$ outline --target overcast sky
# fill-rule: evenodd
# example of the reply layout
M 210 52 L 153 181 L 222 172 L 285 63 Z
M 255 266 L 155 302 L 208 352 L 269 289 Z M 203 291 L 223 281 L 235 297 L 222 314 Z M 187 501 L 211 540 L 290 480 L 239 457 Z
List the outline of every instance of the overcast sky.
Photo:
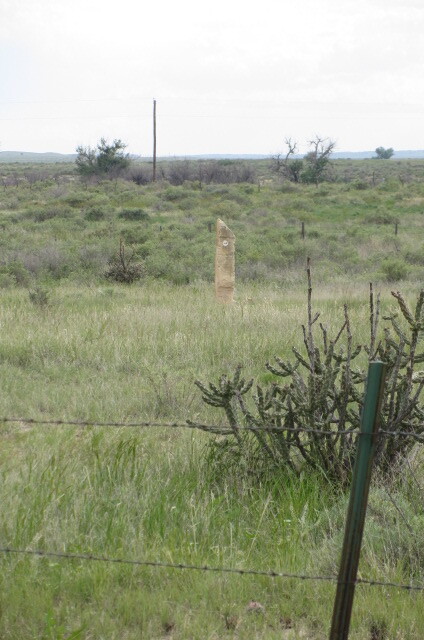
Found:
M 125 140 L 131 153 L 152 154 L 152 101 L 157 99 L 158 155 L 182 155 L 206 153 L 274 153 L 282 149 L 286 136 L 303 143 L 316 134 L 336 140 L 338 150 L 369 150 L 381 145 L 402 149 L 423 149 L 424 99 L 424 0 L 235 0 L 216 0 L 202 3 L 192 0 L 0 0 L 0 150 L 74 152 L 77 145 L 95 145 L 101 136 Z

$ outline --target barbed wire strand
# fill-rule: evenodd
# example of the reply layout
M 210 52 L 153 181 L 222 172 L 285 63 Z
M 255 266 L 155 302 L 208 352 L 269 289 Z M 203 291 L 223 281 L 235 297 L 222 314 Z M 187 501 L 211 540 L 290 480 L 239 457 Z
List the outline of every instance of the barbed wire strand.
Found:
M 275 578 L 297 579 L 302 580 L 339 582 L 337 577 L 333 576 L 310 575 L 276 571 L 272 571 L 224 567 L 216 567 L 167 562 L 134 560 L 119 558 L 112 558 L 90 554 L 58 552 L 51 552 L 42 550 L 20 549 L 5 547 L 0 549 L 0 553 L 30 555 L 41 557 L 51 557 L 63 559 L 95 561 L 110 563 L 162 568 L 202 571 L 204 572 L 227 573 L 242 575 L 250 575 L 265 576 Z M 358 578 L 354 583 L 372 586 L 381 586 L 397 588 L 405 590 L 424 591 L 424 585 L 406 584 L 380 581 Z
M 188 421 L 184 423 L 174 422 L 151 422 L 147 421 L 137 422 L 99 422 L 95 421 L 56 419 L 49 420 L 28 418 L 4 417 L 0 419 L 0 423 L 21 423 L 39 425 L 74 426 L 90 427 L 141 428 L 153 427 L 164 428 L 185 428 L 210 432 L 220 435 L 229 435 L 233 434 L 235 430 L 240 431 L 263 432 L 280 433 L 284 432 L 297 433 L 307 433 L 320 435 L 326 437 L 337 437 L 341 435 L 349 435 L 358 436 L 365 435 L 354 429 L 340 430 L 329 430 L 305 428 L 279 427 L 273 425 L 255 426 L 240 425 L 233 429 L 229 427 L 214 425 L 210 425 Z M 415 439 L 420 442 L 424 442 L 424 433 L 420 433 L 407 431 L 394 431 L 380 430 L 374 437 L 382 436 L 395 437 L 410 437 Z

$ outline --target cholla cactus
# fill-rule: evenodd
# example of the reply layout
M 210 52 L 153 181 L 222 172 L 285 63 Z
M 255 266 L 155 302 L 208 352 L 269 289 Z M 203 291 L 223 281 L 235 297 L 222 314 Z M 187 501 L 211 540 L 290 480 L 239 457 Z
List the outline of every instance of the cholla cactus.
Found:
M 348 309 L 344 305 L 344 322 L 335 336 L 330 338 L 324 324 L 319 324 L 320 340 L 316 339 L 316 323 L 321 314 L 312 312 L 312 291 L 310 267 L 308 262 L 308 324 L 302 327 L 305 350 L 304 354 L 293 347 L 294 362 L 287 362 L 277 357 L 274 364 L 266 363 L 267 369 L 282 380 L 281 384 L 273 383 L 267 390 L 259 385 L 249 399 L 246 395 L 252 387 L 252 379 L 247 384 L 241 377 L 241 366 L 237 368 L 233 379 L 223 375 L 217 385 L 195 382 L 202 392 L 204 401 L 213 406 L 223 408 L 238 445 L 250 453 L 254 442 L 255 452 L 266 456 L 274 464 L 283 464 L 298 472 L 304 464 L 323 471 L 331 479 L 343 482 L 348 479 L 355 456 L 355 434 L 359 429 L 367 371 L 353 367 L 354 360 L 364 350 L 370 361 L 379 358 L 387 364 L 386 386 L 381 412 L 382 429 L 386 431 L 407 431 L 424 432 L 424 409 L 418 404 L 424 385 L 424 372 L 415 370 L 416 365 L 424 361 L 424 353 L 416 353 L 419 337 L 424 328 L 423 310 L 424 302 L 424 290 L 420 294 L 413 312 L 399 292 L 392 292 L 400 311 L 384 318 L 388 323 L 379 339 L 380 301 L 370 284 L 370 344 L 354 346 Z M 377 447 L 377 463 L 383 471 L 388 470 L 414 446 L 413 440 L 407 438 L 381 437 Z M 332 432 L 330 437 L 316 431 Z
M 237 440 L 241 443 L 241 437 L 239 431 L 236 400 L 249 391 L 253 383 L 253 378 L 246 383 L 241 377 L 241 364 L 236 369 L 233 380 L 225 375 L 221 376 L 217 386 L 209 382 L 209 388 L 199 381 L 195 381 L 196 386 L 201 390 L 203 401 L 211 406 L 223 408 L 225 412 L 230 426 Z
M 108 268 L 105 273 L 105 277 L 120 283 L 130 284 L 141 278 L 143 274 L 143 267 L 141 264 L 131 263 L 134 256 L 133 252 L 130 257 L 126 257 L 124 241 L 120 238 L 119 252 L 108 261 Z

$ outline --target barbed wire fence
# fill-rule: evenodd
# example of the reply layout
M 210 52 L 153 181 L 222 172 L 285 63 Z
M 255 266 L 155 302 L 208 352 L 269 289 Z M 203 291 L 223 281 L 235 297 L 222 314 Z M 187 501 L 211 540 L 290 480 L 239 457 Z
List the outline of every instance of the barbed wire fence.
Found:
M 337 576 L 312 575 L 273 570 L 260 570 L 244 568 L 222 567 L 122 558 L 115 558 L 87 553 L 76 553 L 35 549 L 23 549 L 4 546 L 0 548 L 0 554 L 11 555 L 23 555 L 40 557 L 50 557 L 67 560 L 91 561 L 133 566 L 220 573 L 263 576 L 272 578 L 295 579 L 305 581 L 323 581 L 341 584 Z M 188 429 L 194 431 L 202 431 L 217 435 L 230 435 L 234 433 L 233 429 L 220 425 L 215 425 L 190 422 L 170 422 L 150 421 L 128 422 L 106 422 L 87 420 L 27 418 L 11 417 L 1 417 L 0 424 L 20 424 L 42 426 L 69 426 L 89 428 L 123 428 L 144 429 L 167 428 L 171 430 L 180 429 Z M 324 437 L 336 437 L 347 434 L 360 437 L 366 435 L 354 429 L 342 430 L 333 430 L 268 426 L 261 427 L 241 425 L 237 429 L 245 431 L 311 433 Z M 384 587 L 419 592 L 424 591 L 424 584 L 407 584 L 363 578 L 356 578 L 351 584 Z M 424 443 L 424 434 L 412 431 L 392 431 L 380 430 L 375 437 L 380 438 L 411 438 L 420 443 Z M 410 529 L 409 525 L 391 493 L 388 496 Z M 419 485 L 418 481 L 414 475 L 414 481 Z
M 181 422 L 142 421 L 138 422 L 107 422 L 87 420 L 57 419 L 50 419 L 7 417 L 0 417 L 0 423 L 18 423 L 32 425 L 69 426 L 89 427 L 136 428 L 167 428 L 176 429 L 181 428 L 204 431 L 218 435 L 230 435 L 234 433 L 234 429 L 223 425 L 214 425 L 199 423 L 191 421 Z M 281 433 L 285 432 L 296 433 L 309 433 L 319 435 L 323 437 L 337 437 L 341 435 L 347 435 L 360 436 L 364 435 L 355 429 L 333 430 L 304 428 L 269 425 L 259 426 L 251 425 L 236 425 L 237 431 Z M 379 430 L 375 437 L 409 437 L 424 444 L 424 433 L 411 431 L 395 431 Z M 424 424 L 415 426 L 419 426 L 424 428 Z
M 205 572 L 226 573 L 245 575 L 266 576 L 272 578 L 277 578 L 298 579 L 304 581 L 327 581 L 339 583 L 337 577 L 333 576 L 314 575 L 291 573 L 285 572 L 226 567 L 215 567 L 204 565 L 193 565 L 189 564 L 139 560 L 120 558 L 112 558 L 104 556 L 99 556 L 91 554 L 50 551 L 27 549 L 17 549 L 6 547 L 0 548 L 0 553 L 11 554 L 31 555 L 41 557 L 50 557 L 73 560 L 82 560 L 149 567 L 188 570 Z M 394 588 L 410 591 L 424 591 L 424 585 L 406 584 L 358 578 L 353 583 L 371 586 L 378 586 Z

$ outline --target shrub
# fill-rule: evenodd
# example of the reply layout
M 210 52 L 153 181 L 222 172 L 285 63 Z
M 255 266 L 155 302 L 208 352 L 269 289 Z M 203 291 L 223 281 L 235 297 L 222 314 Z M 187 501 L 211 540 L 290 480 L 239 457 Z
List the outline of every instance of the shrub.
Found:
M 89 221 L 98 221 L 104 219 L 105 215 L 105 212 L 103 208 L 95 206 L 93 206 L 86 210 L 85 215 L 85 219 Z
M 126 220 L 135 221 L 146 220 L 150 217 L 148 213 L 141 209 L 133 208 L 123 209 L 118 215 L 119 218 Z
M 50 276 L 55 279 L 60 279 L 69 275 L 71 268 L 70 257 L 67 252 L 63 251 L 60 246 L 50 245 L 42 248 L 38 253 L 42 269 Z
M 2 282 L 8 282 L 8 277 L 11 284 L 7 286 L 15 285 L 27 287 L 31 281 L 31 277 L 29 272 L 22 263 L 21 261 L 17 260 L 13 260 L 7 264 L 0 267 L 0 272 L 4 277 Z
M 382 264 L 381 268 L 384 279 L 390 282 L 397 282 L 406 278 L 409 272 L 409 268 L 402 259 L 394 258 L 387 258 Z
M 81 266 L 84 270 L 92 270 L 98 272 L 100 268 L 104 269 L 108 261 L 108 256 L 104 247 L 98 245 L 94 245 L 90 244 L 90 245 L 82 247 L 79 251 L 79 262 Z
M 149 237 L 144 230 L 139 227 L 131 226 L 133 227 L 126 228 L 122 230 L 122 236 L 125 242 L 131 244 L 143 244 L 148 241 Z
M 397 221 L 395 217 L 391 214 L 383 211 L 384 212 L 377 212 L 367 215 L 364 219 L 364 223 L 367 224 L 386 225 L 393 224 Z
M 424 265 L 424 247 L 421 243 L 421 245 L 410 250 L 406 252 L 405 257 L 406 261 L 410 264 L 417 265 Z
M 84 206 L 91 197 L 85 192 L 79 192 L 75 191 L 64 198 L 64 202 L 68 205 L 73 208 L 78 208 Z
M 76 159 L 76 170 L 82 178 L 89 178 L 93 176 L 102 176 L 110 178 L 115 178 L 123 171 L 129 167 L 130 163 L 129 154 L 124 153 L 126 146 L 121 140 L 115 139 L 110 145 L 105 138 L 102 138 L 95 149 L 88 147 L 78 146 L 76 150 L 78 155 Z
M 151 170 L 149 171 L 143 168 L 137 166 L 132 168 L 123 176 L 126 180 L 130 180 L 136 184 L 140 186 L 145 185 L 152 181 L 152 177 Z
M 191 194 L 188 190 L 174 187 L 168 187 L 162 194 L 162 199 L 167 201 L 172 202 L 178 201 L 187 197 Z
M 46 308 L 49 304 L 49 294 L 47 290 L 39 286 L 29 291 L 29 299 L 32 304 L 41 308 Z
M 312 311 L 312 291 L 310 273 L 308 268 L 308 325 L 302 327 L 305 349 L 304 354 L 293 347 L 294 361 L 289 363 L 277 357 L 274 364 L 267 363 L 266 367 L 275 377 L 287 380 L 286 384 L 272 383 L 266 388 L 258 385 L 252 399 L 248 395 L 254 382 L 242 379 L 240 365 L 232 378 L 223 374 L 217 384 L 196 382 L 205 403 L 223 410 L 228 421 L 227 438 L 213 444 L 224 452 L 224 465 L 226 454 L 247 458 L 268 469 L 283 465 L 298 474 L 304 465 L 323 472 L 331 481 L 344 483 L 350 476 L 356 450 L 355 433 L 359 430 L 363 399 L 362 386 L 366 378 L 366 371 L 352 367 L 352 363 L 362 350 L 360 345 L 354 345 L 347 305 L 344 306 L 344 321 L 339 331 L 331 339 L 324 325 L 320 324 L 321 340 L 316 337 L 316 324 L 320 314 Z M 381 412 L 385 430 L 394 432 L 407 431 L 424 432 L 424 410 L 419 405 L 419 398 L 424 386 L 424 372 L 415 371 L 416 364 L 424 362 L 424 353 L 417 353 L 418 338 L 423 326 L 424 289 L 420 294 L 413 313 L 399 292 L 393 292 L 403 321 L 394 312 L 385 319 L 391 324 L 385 328 L 383 337 L 378 340 L 379 298 L 375 299 L 371 285 L 370 294 L 370 342 L 363 348 L 370 360 L 380 359 L 387 364 L 387 375 Z M 376 464 L 386 473 L 414 447 L 413 438 L 380 438 L 377 447 Z M 324 431 L 333 436 L 321 436 L 314 431 Z M 344 345 L 338 347 L 343 337 Z
M 33 218 L 35 222 L 42 222 L 54 219 L 55 218 L 66 218 L 72 216 L 72 210 L 70 206 L 65 206 L 60 208 L 51 208 L 36 210 L 32 212 Z
M 280 191 L 283 193 L 294 193 L 299 191 L 299 187 L 295 184 L 290 182 L 284 182 L 280 187 Z
M 56 211 L 53 209 L 42 209 L 40 210 L 36 210 L 32 212 L 32 215 L 35 222 L 43 222 L 49 220 L 50 220 L 56 217 Z
M 369 185 L 365 180 L 357 179 L 353 181 L 352 186 L 354 189 L 362 191 L 363 190 L 367 190 L 369 187 Z

